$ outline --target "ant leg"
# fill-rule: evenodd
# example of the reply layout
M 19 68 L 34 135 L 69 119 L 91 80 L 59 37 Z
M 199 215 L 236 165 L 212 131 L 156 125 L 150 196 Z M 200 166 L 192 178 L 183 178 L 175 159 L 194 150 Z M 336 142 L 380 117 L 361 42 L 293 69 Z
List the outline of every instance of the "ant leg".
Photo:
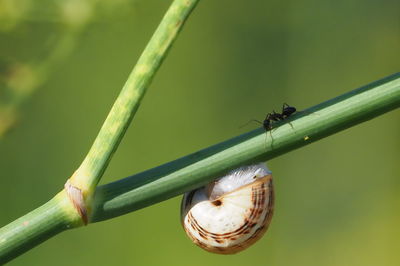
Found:
M 274 139 L 272 135 L 272 131 L 276 129 L 271 127 L 270 126 L 269 130 L 266 130 L 265 139 L 265 148 L 268 149 L 267 141 L 268 139 L 268 132 L 270 135 L 271 139 L 271 143 L 270 147 L 273 148 L 273 145 Z
M 273 145 L 274 139 L 272 135 L 272 129 L 268 132 L 270 132 L 271 140 L 271 148 L 273 148 Z
M 272 129 L 265 132 L 266 133 L 265 136 L 265 148 L 267 151 L 268 147 L 267 143 L 268 137 L 268 132 L 270 133 L 271 139 L 271 148 L 273 148 L 273 142 Z
M 279 125 L 278 127 L 272 127 L 272 124 L 268 130 L 266 130 L 266 131 L 265 139 L 266 149 L 268 148 L 267 144 L 267 140 L 268 132 L 270 133 L 271 139 L 271 148 L 273 148 L 274 139 L 272 133 L 274 131 L 280 127 L 281 126 L 283 125 Z M 286 122 L 291 126 L 292 130 L 296 132 L 296 131 L 293 126 L 291 122 Z

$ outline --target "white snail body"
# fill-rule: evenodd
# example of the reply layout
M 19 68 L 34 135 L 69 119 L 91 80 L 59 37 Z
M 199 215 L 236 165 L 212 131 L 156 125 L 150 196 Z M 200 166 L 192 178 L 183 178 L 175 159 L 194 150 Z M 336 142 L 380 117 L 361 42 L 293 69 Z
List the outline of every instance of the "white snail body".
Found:
M 182 201 L 181 210 L 181 218 L 182 224 L 187 234 L 195 244 L 208 251 L 223 254 L 233 254 L 245 249 L 261 238 L 267 229 L 272 217 L 274 197 L 273 190 L 272 177 L 271 173 L 264 164 L 257 164 L 233 170 L 226 175 L 203 187 L 185 194 Z

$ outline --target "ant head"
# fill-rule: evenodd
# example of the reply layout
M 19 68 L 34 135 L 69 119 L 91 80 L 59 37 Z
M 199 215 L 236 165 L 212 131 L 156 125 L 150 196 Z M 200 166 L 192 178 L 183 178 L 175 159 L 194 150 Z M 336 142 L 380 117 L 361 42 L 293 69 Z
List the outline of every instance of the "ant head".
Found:
M 272 129 L 271 121 L 270 119 L 265 119 L 263 122 L 263 126 L 266 131 L 268 131 Z M 268 114 L 267 117 L 268 118 Z

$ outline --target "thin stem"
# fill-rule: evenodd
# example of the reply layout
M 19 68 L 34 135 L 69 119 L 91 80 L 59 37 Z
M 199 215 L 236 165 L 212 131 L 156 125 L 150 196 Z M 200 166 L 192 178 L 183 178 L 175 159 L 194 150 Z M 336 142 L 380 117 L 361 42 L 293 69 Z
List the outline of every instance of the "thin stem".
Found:
M 114 152 L 118 146 L 152 79 L 193 8 L 199 0 L 175 0 L 167 12 L 134 68 L 110 112 L 88 154 L 79 168 L 67 182 L 64 190 L 47 203 L 0 229 L 0 264 L 6 262 L 39 244 L 49 238 L 66 229 L 80 226 L 87 221 L 87 211 L 91 209 L 90 200 L 94 191 Z
M 269 160 L 278 156 L 326 137 L 330 135 L 385 113 L 400 106 L 400 72 L 320 104 L 298 113 L 291 118 L 277 125 L 273 130 L 266 133 L 263 129 L 258 129 L 166 164 L 106 185 L 98 187 L 95 195 L 92 222 L 96 222 L 112 218 L 162 201 L 205 184 L 222 173 L 242 165 Z
M 43 205 L 0 229 L 0 266 L 19 255 L 59 233 L 67 229 L 75 227 L 77 225 L 81 224 L 81 219 L 76 213 L 70 202 L 64 192 L 61 192 L 52 199 Z
M 127 80 L 103 125 L 97 137 L 83 162 L 75 174 L 71 178 L 71 184 L 81 190 L 85 197 L 89 197 L 92 193 L 104 172 L 114 152 L 117 148 L 141 102 L 147 89 L 155 74 L 177 36 L 187 18 L 199 0 L 175 0 L 170 7 L 159 26 L 152 37 Z
M 90 222 L 97 222 L 115 217 L 162 201 L 205 184 L 222 173 L 241 165 L 269 160 L 278 156 L 385 113 L 400 107 L 400 72 L 320 104 L 298 113 L 288 120 L 276 125 L 272 132 L 267 133 L 261 128 L 147 171 L 97 188 L 94 200 L 93 213 Z M 80 219 L 65 196 L 65 190 L 48 203 L 0 229 L 0 263 L 4 263 L 49 238 L 66 229 L 81 224 Z

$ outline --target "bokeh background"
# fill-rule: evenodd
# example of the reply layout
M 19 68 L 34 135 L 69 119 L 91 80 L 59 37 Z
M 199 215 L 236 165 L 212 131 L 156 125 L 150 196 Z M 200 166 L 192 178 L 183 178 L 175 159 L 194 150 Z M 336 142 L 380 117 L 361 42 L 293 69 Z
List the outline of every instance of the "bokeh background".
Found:
M 398 71 L 400 64 L 400 2 L 396 0 L 355 0 L 255 1 L 203 0 L 196 8 L 153 82 L 133 122 L 102 180 L 103 184 L 170 161 L 253 129 L 257 124 L 239 127 L 251 119 L 263 119 L 266 113 L 279 108 L 285 102 L 303 109 Z M 400 265 L 400 114 L 397 110 L 268 162 L 274 174 L 276 190 L 276 211 L 269 230 L 263 239 L 244 252 L 231 256 L 213 255 L 202 250 L 190 242 L 181 227 L 179 219 L 180 196 L 121 217 L 60 234 L 13 261 L 8 265 L 230 265 Z M 134 64 L 169 5 L 170 1 L 150 0 L 66 0 L 60 1 L 0 0 L 0 226 L 4 225 L 44 203 L 63 187 L 64 182 L 80 164 Z

